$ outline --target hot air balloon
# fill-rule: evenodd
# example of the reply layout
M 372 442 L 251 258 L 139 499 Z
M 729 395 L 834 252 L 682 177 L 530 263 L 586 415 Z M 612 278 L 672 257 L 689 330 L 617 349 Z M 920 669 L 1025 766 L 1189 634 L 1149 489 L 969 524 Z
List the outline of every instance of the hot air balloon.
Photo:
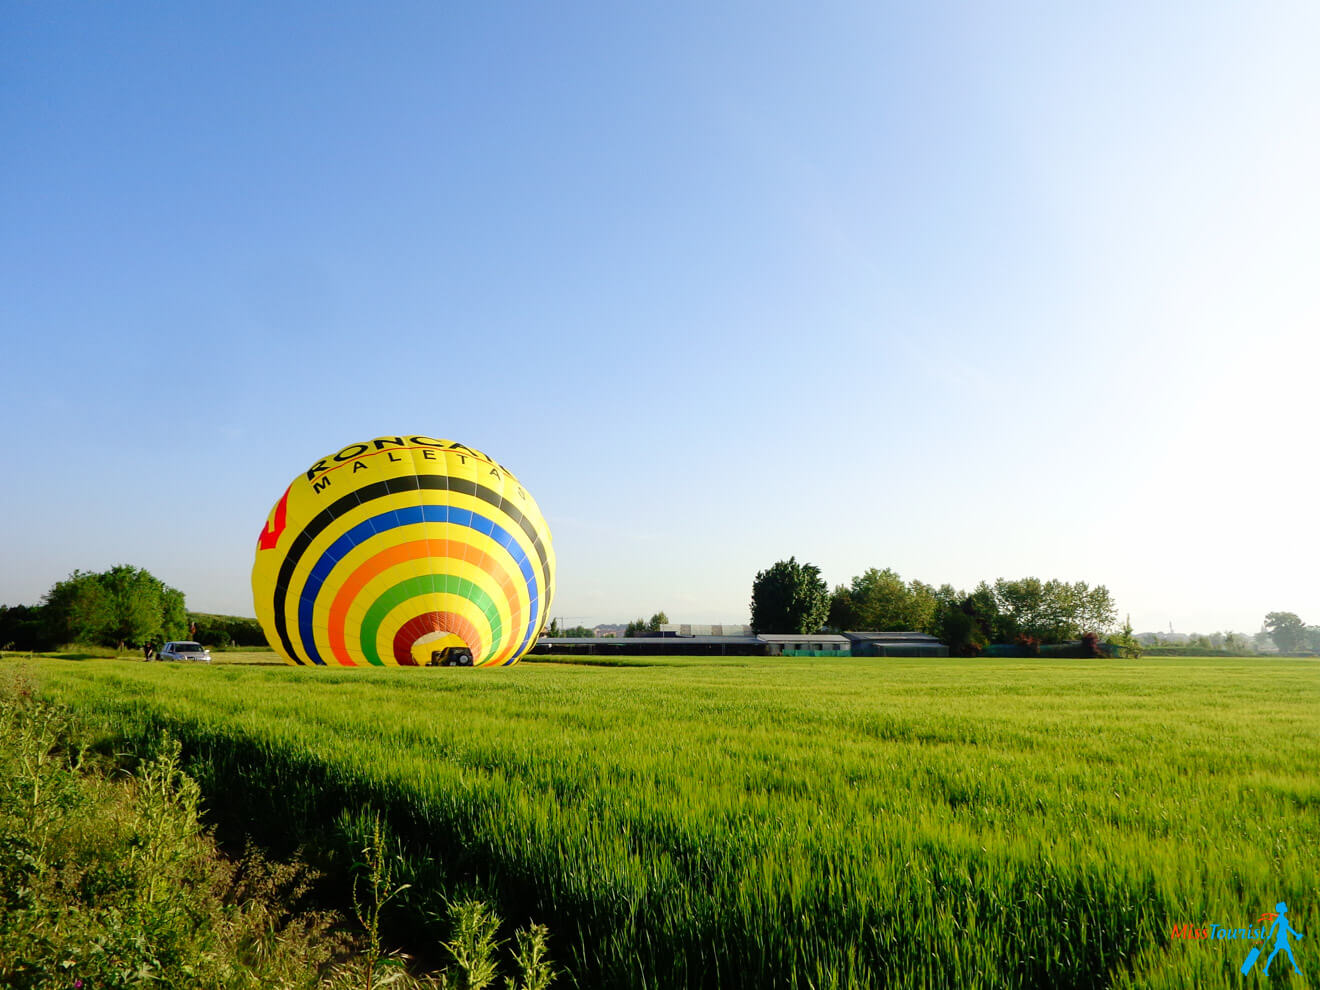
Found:
M 555 560 L 549 530 L 533 498 L 512 473 L 484 453 L 459 443 L 416 435 L 398 435 L 352 444 L 320 460 L 294 479 L 271 510 L 257 543 L 252 579 L 255 610 L 271 646 L 291 664 L 355 666 L 502 665 L 515 663 L 534 645 L 546 620 L 554 590 Z

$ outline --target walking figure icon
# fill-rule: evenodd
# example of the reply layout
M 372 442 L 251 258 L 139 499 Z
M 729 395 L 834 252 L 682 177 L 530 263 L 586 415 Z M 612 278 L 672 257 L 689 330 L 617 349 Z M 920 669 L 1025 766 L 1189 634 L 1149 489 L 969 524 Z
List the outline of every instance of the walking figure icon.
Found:
M 1302 975 L 1297 965 L 1289 941 L 1289 934 L 1299 939 L 1303 937 L 1302 933 L 1292 928 L 1287 921 L 1287 907 L 1285 902 L 1279 902 L 1276 906 L 1276 914 L 1265 936 L 1267 942 L 1271 935 L 1275 935 L 1274 948 L 1266 960 L 1263 971 L 1268 976 L 1269 965 L 1281 950 L 1286 954 L 1297 975 Z M 1250 952 L 1241 967 L 1241 972 L 1245 975 L 1253 968 L 1259 956 L 1262 947 L 1255 947 Z

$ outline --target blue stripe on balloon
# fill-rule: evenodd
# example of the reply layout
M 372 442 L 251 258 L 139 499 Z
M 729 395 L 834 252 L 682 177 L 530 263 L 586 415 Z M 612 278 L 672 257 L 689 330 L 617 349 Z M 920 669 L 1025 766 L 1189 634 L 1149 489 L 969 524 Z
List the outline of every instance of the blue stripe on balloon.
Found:
M 355 548 L 375 536 L 394 528 L 425 523 L 449 523 L 466 527 L 488 536 L 506 549 L 517 564 L 526 581 L 530 605 L 530 616 L 524 638 L 514 658 L 526 647 L 535 628 L 538 614 L 538 596 L 535 574 L 528 556 L 512 534 L 487 517 L 467 509 L 444 505 L 425 505 L 401 508 L 382 513 L 355 525 L 337 539 L 324 551 L 311 570 L 299 599 L 299 634 L 304 648 L 312 664 L 325 665 L 315 646 L 312 625 L 315 603 L 322 587 L 336 564 Z

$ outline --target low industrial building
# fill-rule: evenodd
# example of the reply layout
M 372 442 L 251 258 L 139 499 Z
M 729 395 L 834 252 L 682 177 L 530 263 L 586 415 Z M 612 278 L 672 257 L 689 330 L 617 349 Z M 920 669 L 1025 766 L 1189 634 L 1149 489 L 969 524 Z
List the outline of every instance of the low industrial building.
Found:
M 534 654 L 589 655 L 664 655 L 683 656 L 766 655 L 766 646 L 755 636 L 696 636 L 682 637 L 670 634 L 639 637 L 580 638 L 574 637 L 540 638 L 530 652 Z
M 852 655 L 850 642 L 844 635 L 832 634 L 763 634 L 755 637 L 766 645 L 768 655 L 835 655 L 848 656 Z
M 921 656 L 948 657 L 950 649 L 933 636 L 915 632 L 848 632 L 844 634 L 850 642 L 852 656 L 865 656 L 914 657 Z
M 719 628 L 670 625 L 649 636 L 616 638 L 541 637 L 530 652 L 539 655 L 592 655 L 765 656 L 909 656 L 948 657 L 949 649 L 932 636 L 914 632 L 849 632 L 841 634 L 767 634 L 697 635 L 679 630 Z
M 660 625 L 660 632 L 684 637 L 711 636 L 717 637 L 740 636 L 746 637 L 754 635 L 751 626 L 746 624 L 680 624 L 670 623 Z

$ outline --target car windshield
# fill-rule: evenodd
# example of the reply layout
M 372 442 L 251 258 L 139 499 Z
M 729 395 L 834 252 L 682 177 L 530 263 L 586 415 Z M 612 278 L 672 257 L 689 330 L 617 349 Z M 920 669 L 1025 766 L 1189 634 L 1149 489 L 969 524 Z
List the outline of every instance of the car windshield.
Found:
M 174 648 L 176 652 L 201 652 L 203 648 L 197 642 L 180 642 L 175 644 Z

